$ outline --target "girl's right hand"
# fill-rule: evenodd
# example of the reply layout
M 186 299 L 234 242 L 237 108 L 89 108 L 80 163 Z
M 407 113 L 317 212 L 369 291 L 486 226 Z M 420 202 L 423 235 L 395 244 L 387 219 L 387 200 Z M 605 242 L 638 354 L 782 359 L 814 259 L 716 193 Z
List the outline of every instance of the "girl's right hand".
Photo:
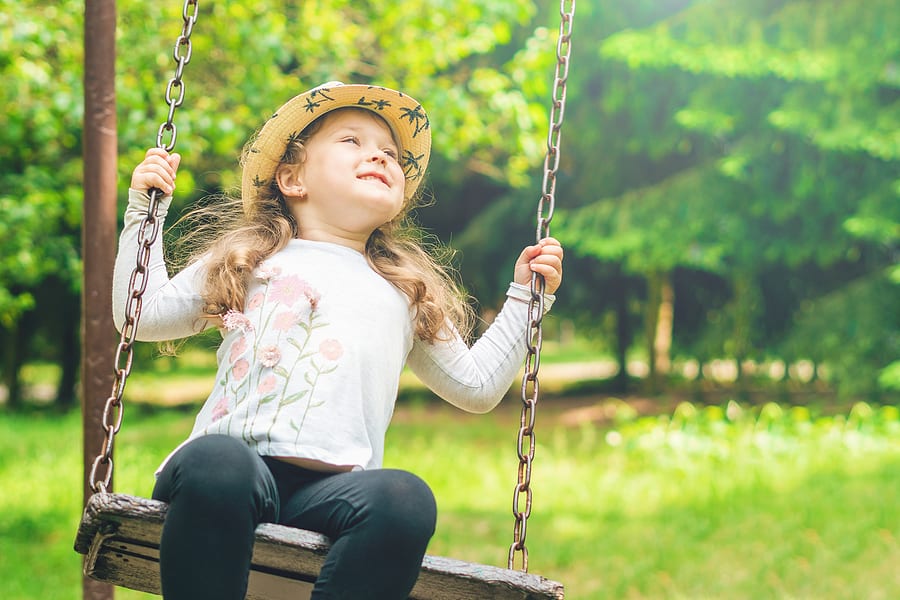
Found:
M 175 188 L 175 179 L 181 156 L 176 153 L 170 154 L 161 148 L 150 148 L 146 153 L 144 160 L 134 169 L 131 181 L 131 188 L 137 191 L 148 193 L 151 188 L 158 188 L 166 195 L 172 195 Z

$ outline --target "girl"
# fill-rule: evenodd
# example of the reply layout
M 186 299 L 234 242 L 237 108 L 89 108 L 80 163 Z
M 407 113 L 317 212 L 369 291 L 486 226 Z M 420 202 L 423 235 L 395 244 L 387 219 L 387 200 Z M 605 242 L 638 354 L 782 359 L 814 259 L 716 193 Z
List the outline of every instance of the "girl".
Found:
M 388 89 L 332 82 L 295 96 L 267 121 L 244 151 L 241 202 L 214 205 L 194 215 L 201 233 L 188 236 L 195 247 L 191 264 L 169 279 L 160 241 L 153 248 L 139 334 L 141 340 L 173 340 L 216 326 L 222 335 L 215 388 L 199 412 L 191 435 L 161 465 L 152 497 L 170 503 L 161 540 L 160 560 L 163 594 L 167 600 L 244 599 L 256 526 L 261 522 L 275 522 L 325 533 L 333 542 L 313 592 L 313 598 L 407 599 L 435 525 L 436 509 L 431 491 L 421 479 L 407 472 L 382 468 L 384 435 L 392 415 L 401 371 L 406 364 L 436 393 L 461 409 L 479 413 L 491 410 L 501 399 L 524 360 L 530 278 L 533 271 L 545 277 L 547 310 L 561 281 L 563 250 L 551 237 L 524 249 L 517 260 L 506 303 L 492 325 L 470 349 L 464 341 L 469 322 L 465 301 L 449 276 L 419 244 L 414 229 L 404 218 L 417 199 L 430 153 L 430 123 L 420 104 L 408 96 Z M 173 193 L 180 156 L 152 148 L 134 171 L 114 275 L 114 305 L 119 329 L 138 247 L 137 239 L 152 187 L 163 191 L 159 217 L 164 218 Z

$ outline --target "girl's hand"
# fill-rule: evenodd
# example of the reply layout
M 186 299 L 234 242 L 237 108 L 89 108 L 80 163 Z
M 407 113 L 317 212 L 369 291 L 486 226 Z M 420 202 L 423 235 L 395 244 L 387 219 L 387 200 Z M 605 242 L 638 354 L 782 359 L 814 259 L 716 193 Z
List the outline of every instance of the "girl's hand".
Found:
M 158 188 L 167 196 L 172 194 L 175 188 L 175 178 L 181 157 L 178 153 L 170 154 L 161 148 L 151 148 L 146 153 L 144 160 L 134 169 L 130 187 L 135 190 L 148 193 L 151 188 Z
M 538 244 L 526 247 L 519 256 L 515 266 L 514 282 L 524 285 L 530 285 L 532 272 L 543 275 L 545 283 L 545 293 L 552 294 L 559 288 L 562 280 L 562 270 L 563 250 L 558 240 L 548 237 L 541 240 Z

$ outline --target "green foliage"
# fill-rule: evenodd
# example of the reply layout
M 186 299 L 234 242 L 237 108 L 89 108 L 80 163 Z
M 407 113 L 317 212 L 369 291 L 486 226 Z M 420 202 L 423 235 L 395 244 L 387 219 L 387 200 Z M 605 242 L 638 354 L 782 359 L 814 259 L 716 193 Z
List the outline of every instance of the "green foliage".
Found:
M 794 1 L 773 3 L 700 1 L 640 29 L 624 29 L 603 40 L 597 52 L 601 75 L 590 100 L 610 165 L 596 167 L 593 152 L 573 184 L 583 195 L 582 207 L 562 212 L 563 241 L 576 252 L 603 261 L 614 261 L 646 277 L 657 271 L 707 272 L 728 283 L 733 296 L 703 309 L 718 318 L 700 336 L 732 357 L 740 348 L 760 354 L 785 350 L 826 361 L 842 386 L 854 376 L 862 389 L 877 385 L 877 372 L 896 358 L 896 309 L 889 303 L 865 303 L 866 320 L 883 325 L 872 329 L 872 344 L 889 352 L 882 356 L 853 344 L 827 353 L 804 322 L 790 344 L 782 344 L 796 323 L 788 318 L 778 332 L 772 312 L 802 314 L 819 296 L 843 294 L 836 291 L 862 277 L 884 278 L 888 266 L 895 262 L 900 230 L 900 189 L 896 173 L 900 159 L 900 82 L 896 67 L 900 46 L 891 32 L 900 27 L 895 3 L 885 0 L 864 3 Z M 858 311 L 832 312 L 817 324 L 842 331 L 855 329 Z M 782 271 L 787 294 L 772 287 L 760 289 L 773 271 Z M 828 283 L 808 281 L 809 269 L 817 270 Z M 599 171 L 613 182 L 594 184 Z
M 879 383 L 881 387 L 887 390 L 900 391 L 900 361 L 894 361 L 885 367 L 881 372 L 879 376 Z
M 845 394 L 863 393 L 870 394 L 876 391 L 878 385 L 887 390 L 898 389 L 894 376 L 900 351 L 900 286 L 889 283 L 883 276 L 877 275 L 855 282 L 805 305 L 797 318 L 797 325 L 786 341 L 787 346 L 802 347 L 806 355 L 828 365 L 829 379 L 834 381 Z
M 0 89 L 0 258 L 0 328 L 12 328 L 24 312 L 34 308 L 34 290 L 45 278 L 54 277 L 66 282 L 75 294 L 80 287 L 80 241 L 77 234 L 80 223 L 80 138 L 82 111 L 80 71 L 72 68 L 81 58 L 81 48 L 69 35 L 81 25 L 81 4 L 73 2 L 46 4 L 36 3 L 23 7 L 11 2 L 1 2 L 0 13 L 0 77 L 5 83 Z M 55 22 L 59 27 L 45 27 L 46 22 Z
M 248 138 L 282 102 L 306 88 L 331 80 L 389 85 L 411 92 L 428 107 L 435 141 L 435 163 L 443 163 L 451 180 L 477 170 L 498 181 L 522 184 L 527 169 L 540 160 L 539 124 L 544 118 L 528 94 L 533 65 L 550 61 L 542 46 L 552 44 L 545 29 L 537 25 L 535 4 L 526 0 L 439 2 L 422 11 L 421 3 L 362 4 L 354 2 L 264 2 L 201 4 L 193 33 L 191 59 L 184 72 L 184 105 L 176 111 L 177 150 L 183 154 L 176 211 L 201 195 L 237 189 L 241 148 Z M 84 4 L 67 0 L 52 3 L 0 1 L 0 74 L 5 84 L 0 92 L 0 277 L 0 337 L 12 340 L 26 317 L 59 312 L 50 300 L 77 303 L 80 290 L 81 204 Z M 165 89 L 176 68 L 172 47 L 182 27 L 181 4 L 117 1 L 117 106 L 120 197 L 124 197 L 131 171 L 155 140 L 159 125 L 166 119 Z M 2 370 L 10 388 L 14 388 L 19 358 L 32 357 L 35 348 L 9 341 Z M 61 282 L 66 296 L 38 293 L 48 279 Z
M 812 336 L 791 333 L 809 306 L 868 276 L 897 283 L 896 251 L 900 233 L 900 133 L 898 12 L 892 0 L 755 2 L 750 0 L 594 0 L 578 4 L 558 188 L 558 210 L 553 232 L 571 249 L 559 306 L 605 339 L 597 346 L 625 348 L 635 336 L 635 317 L 647 312 L 645 279 L 652 273 L 671 272 L 677 289 L 674 348 L 687 353 L 746 351 L 761 356 L 791 351 L 791 359 L 821 355 L 820 349 L 792 342 Z M 382 83 L 411 91 L 428 107 L 435 143 L 429 186 L 439 202 L 416 213 L 422 223 L 463 249 L 462 275 L 486 307 L 499 302 L 517 249 L 531 241 L 555 61 L 556 7 L 523 0 L 414 3 L 260 1 L 202 4 L 185 75 L 185 104 L 177 111 L 178 149 L 184 156 L 175 211 L 205 194 L 237 189 L 239 153 L 246 139 L 280 103 L 305 88 L 329 80 Z M 0 249 L 0 334 L 7 352 L 3 371 L 15 370 L 15 354 L 50 356 L 51 342 L 12 351 L 16 327 L 38 327 L 38 338 L 53 340 L 44 315 L 60 315 L 59 305 L 77 303 L 80 284 L 81 170 L 83 2 L 0 2 Z M 118 1 L 117 82 L 120 194 L 167 113 L 163 91 L 175 68 L 172 46 L 182 27 L 180 4 Z M 889 387 L 889 375 L 876 375 L 897 358 L 889 355 L 859 371 Z M 893 323 L 892 313 L 871 314 L 871 322 Z M 836 353 L 822 360 L 845 360 Z
M 428 108 L 436 152 L 467 167 L 478 166 L 497 178 L 521 178 L 525 169 L 539 158 L 533 140 L 537 125 L 530 112 L 529 102 L 508 66 L 497 60 L 496 53 L 515 51 L 519 40 L 530 31 L 534 8 L 531 2 L 516 0 L 486 4 L 472 1 L 433 3 L 426 12 L 416 3 L 404 2 L 381 5 L 348 2 L 266 2 L 212 4 L 202 7 L 192 39 L 193 55 L 185 75 L 186 102 L 179 112 L 180 150 L 186 157 L 181 169 L 190 171 L 201 190 L 233 189 L 238 182 L 237 158 L 248 137 L 284 101 L 309 87 L 333 80 L 394 86 L 414 94 Z M 165 115 L 162 93 L 174 67 L 169 49 L 182 23 L 175 4 L 150 12 L 144 2 L 120 2 L 120 42 L 128 48 L 120 52 L 119 91 L 124 176 L 131 169 Z

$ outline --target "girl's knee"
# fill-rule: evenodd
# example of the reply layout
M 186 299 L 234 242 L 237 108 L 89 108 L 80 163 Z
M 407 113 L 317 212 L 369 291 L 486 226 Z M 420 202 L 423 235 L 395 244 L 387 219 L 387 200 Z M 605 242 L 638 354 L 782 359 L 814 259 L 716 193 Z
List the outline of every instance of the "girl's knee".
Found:
M 177 497 L 202 503 L 211 509 L 230 504 L 246 506 L 258 493 L 258 466 L 252 450 L 239 440 L 221 435 L 208 435 L 194 440 L 181 449 L 172 459 L 173 464 L 167 466 L 173 468 L 170 494 L 172 501 Z
M 435 531 L 437 509 L 433 493 L 427 484 L 419 477 L 411 473 L 398 470 L 385 470 L 384 475 L 376 489 L 372 498 L 373 514 L 395 539 L 405 537 L 411 540 L 429 540 Z

